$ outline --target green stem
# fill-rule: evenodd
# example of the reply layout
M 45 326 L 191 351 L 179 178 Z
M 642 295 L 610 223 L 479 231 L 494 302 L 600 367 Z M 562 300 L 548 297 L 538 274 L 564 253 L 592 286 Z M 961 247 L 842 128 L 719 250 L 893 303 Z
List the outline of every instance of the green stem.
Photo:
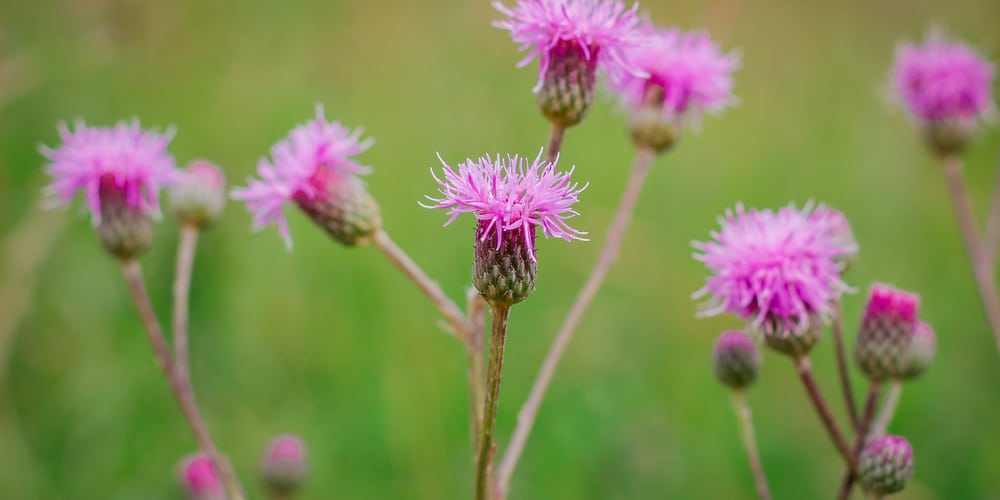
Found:
M 852 450 L 852 455 L 855 460 L 859 460 L 861 452 L 864 446 L 869 427 L 874 417 L 875 409 L 881 389 L 881 382 L 871 381 L 866 399 L 864 408 L 859 427 Z M 849 496 L 854 483 L 857 479 L 857 469 L 852 470 L 849 468 L 845 471 L 844 476 L 838 496 L 838 500 L 846 500 Z
M 475 495 L 475 500 L 487 500 L 489 490 L 489 479 L 494 451 L 494 444 L 493 437 L 499 398 L 504 349 L 510 305 L 493 304 L 492 309 L 493 320 L 487 380 L 487 389 L 485 397 L 481 437 L 479 441 L 479 452 L 476 466 Z
M 892 380 L 889 385 L 888 391 L 884 402 L 882 408 L 870 430 L 869 435 L 873 437 L 885 434 L 889 424 L 892 420 L 900 399 L 902 390 L 902 382 L 898 380 Z

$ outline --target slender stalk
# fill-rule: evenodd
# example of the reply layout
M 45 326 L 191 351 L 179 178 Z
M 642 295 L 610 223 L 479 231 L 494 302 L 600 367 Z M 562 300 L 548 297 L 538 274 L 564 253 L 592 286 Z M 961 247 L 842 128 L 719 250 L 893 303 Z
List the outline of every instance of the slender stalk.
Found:
M 1000 351 L 1000 296 L 993 278 L 993 265 L 985 259 L 984 249 L 977 230 L 971 201 L 966 190 L 959 158 L 953 155 L 942 157 L 942 163 L 959 227 L 988 320 Z
M 373 240 L 374 245 L 398 268 L 418 286 L 424 294 L 432 300 L 452 326 L 450 333 L 463 341 L 467 341 L 467 333 L 469 329 L 465 316 L 459 308 L 443 291 L 437 283 L 427 276 L 421 268 L 399 247 L 395 243 L 384 230 L 380 229 L 375 233 Z
M 898 380 L 892 380 L 889 384 L 888 391 L 879 413 L 871 427 L 869 434 L 872 437 L 884 435 L 893 417 L 899 401 L 901 397 L 902 387 L 902 382 Z
M 473 288 L 468 291 L 468 305 L 469 329 L 466 343 L 470 410 L 470 428 L 473 453 L 477 452 L 479 448 L 480 427 L 483 419 L 484 394 L 485 390 L 483 341 L 484 337 L 486 303 L 480 294 Z
M 189 295 L 194 256 L 199 234 L 198 228 L 189 224 L 183 224 L 180 229 L 175 276 L 173 291 L 173 324 L 174 356 L 178 371 L 190 385 L 189 353 L 188 342 L 188 327 Z
M 864 446 L 870 425 L 874 417 L 875 411 L 881 388 L 881 382 L 871 381 L 865 403 L 863 414 L 860 422 L 860 426 L 856 435 L 852 451 L 852 455 L 855 460 L 860 460 L 860 454 Z M 849 496 L 854 483 L 857 479 L 857 471 L 849 468 L 845 471 L 843 480 L 838 495 L 838 500 L 846 500 Z
M 751 413 L 744 391 L 741 389 L 736 389 L 732 391 L 732 404 L 740 422 L 742 439 L 745 449 L 747 453 L 750 465 L 755 481 L 757 492 L 761 500 L 769 500 L 771 496 L 765 473 L 764 473 L 756 443 Z
M 998 172 L 995 179 L 995 183 L 990 205 L 990 209 L 984 233 L 984 241 L 983 245 L 984 257 L 984 261 L 990 265 L 995 270 L 998 253 L 1000 249 L 1000 166 L 998 166 Z
M 835 313 L 832 328 L 834 340 L 837 366 L 841 388 L 845 399 L 845 404 L 847 411 L 853 430 L 857 433 L 860 423 L 856 404 L 850 381 L 845 351 L 842 323 L 842 307 L 839 301 L 835 305 Z
M 557 158 L 560 152 L 566 129 L 564 126 L 552 123 L 548 145 L 545 152 L 547 161 L 552 162 Z
M 487 391 L 485 397 L 481 437 L 479 441 L 479 452 L 476 465 L 475 494 L 475 500 L 488 500 L 488 492 L 492 492 L 489 479 L 494 451 L 494 442 L 493 437 L 499 398 L 504 350 L 509 310 L 509 305 L 493 305 L 491 310 L 493 318 L 490 352 L 487 380 Z
M 170 351 L 148 295 L 139 263 L 134 260 L 123 260 L 121 264 L 129 287 L 130 292 L 159 365 L 177 402 L 201 449 L 212 458 L 231 499 L 236 500 L 243 500 L 242 489 L 229 463 L 221 453 L 213 441 L 188 384 L 180 372 Z
M 856 470 L 856 461 L 844 436 L 833 417 L 825 401 L 815 380 L 808 357 L 801 355 L 794 358 L 796 369 L 806 389 L 808 395 L 831 439 L 848 466 L 850 470 Z
M 548 386 L 582 316 L 593 300 L 617 255 L 636 204 L 645 178 L 655 157 L 655 153 L 648 149 L 639 149 L 637 156 L 628 182 L 608 231 L 606 240 L 597 261 L 560 328 L 544 360 L 526 401 L 519 412 L 517 425 L 499 468 L 499 482 L 501 490 L 505 492 L 531 430 Z

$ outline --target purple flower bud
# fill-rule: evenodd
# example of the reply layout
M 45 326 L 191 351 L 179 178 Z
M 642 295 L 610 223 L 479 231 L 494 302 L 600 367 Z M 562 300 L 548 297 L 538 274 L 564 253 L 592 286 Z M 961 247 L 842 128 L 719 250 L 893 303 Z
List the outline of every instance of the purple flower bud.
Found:
M 861 454 L 859 466 L 859 475 L 861 483 L 866 490 L 877 495 L 885 495 L 901 491 L 905 486 L 913 474 L 914 464 L 912 448 L 905 438 L 892 435 L 883 435 L 868 440 Z
M 761 362 L 760 353 L 753 341 L 744 333 L 737 331 L 730 331 L 722 334 L 717 338 L 712 351 L 712 364 L 715 375 L 722 383 L 734 389 L 741 389 L 750 385 L 756 378 Z
M 177 475 L 178 481 L 188 500 L 225 500 L 226 496 L 218 473 L 212 460 L 207 454 L 199 452 L 185 457 L 179 465 Z
M 856 341 L 855 356 L 860 367 L 870 379 L 876 381 L 901 377 L 907 369 L 907 353 L 917 325 L 917 313 L 919 298 L 914 294 L 900 290 L 888 285 L 877 283 L 872 285 L 869 298 Z
M 219 167 L 205 160 L 197 160 L 179 174 L 177 182 L 168 189 L 172 211 L 182 224 L 189 224 L 202 229 L 208 226 L 218 215 L 222 210 L 225 200 L 225 176 Z
M 308 471 L 307 451 L 301 439 L 293 435 L 286 434 L 272 438 L 261 460 L 261 476 L 267 488 L 277 495 L 287 496 L 299 488 L 306 478 Z

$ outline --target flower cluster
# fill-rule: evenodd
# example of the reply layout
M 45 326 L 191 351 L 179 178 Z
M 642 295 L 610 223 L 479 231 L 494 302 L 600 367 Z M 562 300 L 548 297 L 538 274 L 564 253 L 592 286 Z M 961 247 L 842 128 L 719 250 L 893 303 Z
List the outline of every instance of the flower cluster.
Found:
M 120 122 L 112 127 L 89 127 L 82 121 L 76 122 L 74 131 L 62 123 L 58 129 L 62 144 L 54 149 L 43 146 L 40 151 L 49 162 L 48 171 L 53 181 L 46 189 L 48 195 L 58 204 L 68 203 L 79 191 L 83 192 L 95 225 L 101 221 L 103 203 L 107 203 L 110 196 L 120 197 L 127 206 L 148 215 L 159 216 L 159 190 L 176 179 L 177 171 L 173 157 L 165 150 L 175 134 L 172 128 L 163 133 L 141 129 L 138 119 Z
M 713 272 L 704 287 L 695 293 L 695 298 L 712 295 L 700 315 L 708 316 L 726 312 L 734 313 L 751 322 L 754 327 L 769 325 L 794 331 L 804 331 L 814 318 L 827 319 L 833 312 L 834 302 L 850 288 L 840 278 L 842 266 L 836 259 L 854 250 L 855 246 L 833 238 L 830 226 L 820 223 L 824 219 L 813 217 L 822 207 L 815 211 L 810 203 L 802 209 L 790 205 L 776 211 L 747 209 L 740 205 L 719 219 L 720 231 L 712 233 L 713 241 L 692 243 L 699 252 L 694 255 Z
M 895 66 L 892 71 L 894 90 L 916 118 L 923 120 L 941 120 L 953 118 L 972 118 L 983 115 L 992 109 L 991 87 L 994 74 L 993 67 L 971 48 L 959 42 L 949 42 L 941 33 L 933 31 L 923 45 L 904 44 L 898 49 Z

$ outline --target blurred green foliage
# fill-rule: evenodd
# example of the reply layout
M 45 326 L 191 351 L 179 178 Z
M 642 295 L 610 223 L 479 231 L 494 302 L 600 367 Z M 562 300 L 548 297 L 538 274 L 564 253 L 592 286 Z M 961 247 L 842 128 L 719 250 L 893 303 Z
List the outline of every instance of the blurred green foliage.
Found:
M 441 228 L 445 214 L 419 208 L 416 202 L 436 188 L 428 173 L 438 151 L 450 161 L 493 151 L 535 154 L 548 134 L 530 95 L 537 68 L 514 69 L 520 57 L 506 34 L 489 26 L 499 16 L 485 1 L 361 2 L 40 0 L 0 2 L 0 234 L 16 249 L 46 261 L 8 296 L 0 316 L 16 320 L 18 300 L 26 313 L 11 337 L 0 340 L 7 364 L 0 371 L 0 498 L 179 498 L 172 478 L 174 463 L 195 446 L 155 365 L 115 262 L 104 256 L 80 207 L 36 215 L 44 175 L 38 144 L 56 144 L 56 122 L 81 117 L 96 125 L 138 115 L 144 124 L 179 127 L 171 150 L 182 164 L 202 156 L 221 164 L 234 184 L 242 182 L 269 147 L 323 102 L 330 117 L 364 127 L 379 142 L 360 159 L 376 168 L 368 180 L 391 234 L 457 301 L 469 284 L 472 221 Z M 621 256 L 556 375 L 513 485 L 513 498 L 750 498 L 753 488 L 726 392 L 711 376 L 707 353 L 718 331 L 739 325 L 730 317 L 696 321 L 690 293 L 702 285 L 706 272 L 691 256 L 690 240 L 706 238 L 718 214 L 738 201 L 768 207 L 813 199 L 830 203 L 848 214 L 861 245 L 862 260 L 847 278 L 860 292 L 845 299 L 849 342 L 870 281 L 887 281 L 923 294 L 923 315 L 940 333 L 939 358 L 925 377 L 907 387 L 892 431 L 908 436 L 916 450 L 916 476 L 901 498 L 983 498 L 1000 496 L 999 358 L 979 304 L 939 171 L 904 114 L 885 102 L 886 77 L 897 40 L 920 38 L 936 22 L 1000 60 L 999 4 L 993 0 L 816 2 L 719 0 L 642 5 L 658 23 L 708 29 L 726 47 L 741 50 L 744 67 L 735 75 L 739 106 L 705 122 L 654 166 Z M 192 301 L 192 372 L 209 425 L 256 499 L 263 494 L 255 480 L 258 455 L 270 435 L 288 431 L 302 435 L 312 451 L 313 477 L 302 498 L 465 498 L 471 490 L 464 351 L 436 327 L 437 316 L 426 300 L 374 250 L 337 247 L 298 213 L 289 212 L 296 250 L 289 254 L 273 229 L 251 235 L 247 211 L 233 202 L 199 247 Z M 556 327 L 594 260 L 633 155 L 615 102 L 604 97 L 582 125 L 569 131 L 561 161 L 591 186 L 582 196 L 576 226 L 592 233 L 591 243 L 540 242 L 538 291 L 512 314 L 498 428 L 502 448 Z M 768 353 L 759 382 L 750 392 L 764 464 L 777 498 L 829 498 L 840 480 L 841 466 L 786 358 Z M 169 218 L 158 226 L 157 244 L 143 261 L 160 317 L 167 317 L 177 226 Z M 984 214 L 1000 149 L 994 126 L 966 154 L 968 180 L 977 205 Z M 822 388 L 842 417 L 829 339 L 813 353 Z M 39 235 L 66 229 L 50 244 L 16 236 L 33 223 Z M 21 276 L 8 266 L 0 282 Z

